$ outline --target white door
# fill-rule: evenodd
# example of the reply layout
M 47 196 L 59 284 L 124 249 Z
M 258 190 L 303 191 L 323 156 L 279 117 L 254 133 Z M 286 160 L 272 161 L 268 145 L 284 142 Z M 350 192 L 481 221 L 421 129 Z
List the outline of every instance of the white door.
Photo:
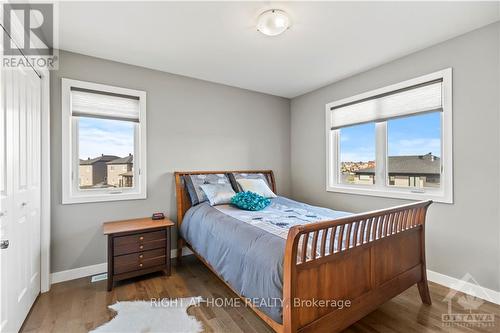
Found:
M 2 70 L 1 75 L 1 145 L 0 151 L 1 155 L 0 184 L 1 197 L 0 204 L 0 237 L 3 247 L 0 251 L 0 299 L 0 332 L 17 332 L 24 320 L 40 291 L 40 187 L 41 165 L 40 161 L 41 139 L 41 81 L 32 69 L 17 69 L 15 70 Z

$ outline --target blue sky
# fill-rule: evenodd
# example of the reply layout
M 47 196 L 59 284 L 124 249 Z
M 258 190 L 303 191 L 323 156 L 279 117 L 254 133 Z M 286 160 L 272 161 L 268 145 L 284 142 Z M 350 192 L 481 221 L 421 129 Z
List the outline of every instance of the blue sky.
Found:
M 388 156 L 405 155 L 422 155 L 431 152 L 436 156 L 440 156 L 441 126 L 441 116 L 439 112 L 396 119 L 387 122 L 388 148 Z M 369 123 L 349 127 L 341 129 L 341 161 L 347 162 L 348 161 L 354 162 L 375 160 L 375 123 Z
M 441 155 L 440 148 L 441 126 L 440 112 L 397 119 L 388 121 L 388 142 L 389 156 L 402 155 L 421 155 L 431 152 L 437 156 Z M 93 158 L 105 154 L 114 155 L 122 157 L 134 152 L 134 129 L 136 124 L 132 122 L 83 117 L 79 118 L 79 154 L 81 159 Z M 341 161 L 350 161 L 354 162 L 375 160 L 375 123 L 369 123 L 348 127 L 341 129 Z
M 79 154 L 81 159 L 93 158 L 102 155 L 100 154 L 115 155 L 121 157 L 127 156 L 130 153 L 134 154 L 134 133 L 135 123 L 133 122 L 83 117 L 79 117 Z

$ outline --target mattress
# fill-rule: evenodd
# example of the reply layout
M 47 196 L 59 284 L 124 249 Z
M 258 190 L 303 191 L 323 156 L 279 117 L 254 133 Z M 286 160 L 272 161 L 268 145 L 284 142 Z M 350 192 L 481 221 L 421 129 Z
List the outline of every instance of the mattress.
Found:
M 271 205 L 261 211 L 254 212 L 241 210 L 231 205 L 211 206 L 207 202 L 191 207 L 185 214 L 180 230 L 181 235 L 199 255 L 203 257 L 212 267 L 233 289 L 246 298 L 262 311 L 278 323 L 282 323 L 283 267 L 284 252 L 287 233 L 290 228 L 295 225 L 311 223 L 323 220 L 331 220 L 352 214 L 309 205 L 283 197 L 271 198 Z

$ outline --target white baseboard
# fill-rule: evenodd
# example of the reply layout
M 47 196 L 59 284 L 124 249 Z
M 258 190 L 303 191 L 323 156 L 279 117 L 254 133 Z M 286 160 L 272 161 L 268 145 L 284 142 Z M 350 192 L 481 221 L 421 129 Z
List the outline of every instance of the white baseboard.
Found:
M 480 286 L 470 275 L 468 280 L 466 281 L 452 277 L 439 273 L 427 269 L 427 277 L 429 281 L 442 285 L 451 289 L 460 291 L 467 294 L 477 297 L 496 304 L 500 304 L 500 292 L 487 288 Z
M 107 271 L 107 263 L 101 263 L 99 264 L 91 265 L 68 270 L 51 273 L 51 284 L 72 280 L 88 276 L 102 273 Z
M 108 272 L 107 271 L 107 263 L 101 263 L 99 264 L 91 265 L 68 270 L 51 273 L 50 278 L 51 284 L 67 281 L 89 276 Z M 192 254 L 192 252 L 187 248 L 183 248 L 183 256 Z M 173 249 L 171 252 L 171 258 L 175 258 L 177 255 L 177 250 Z

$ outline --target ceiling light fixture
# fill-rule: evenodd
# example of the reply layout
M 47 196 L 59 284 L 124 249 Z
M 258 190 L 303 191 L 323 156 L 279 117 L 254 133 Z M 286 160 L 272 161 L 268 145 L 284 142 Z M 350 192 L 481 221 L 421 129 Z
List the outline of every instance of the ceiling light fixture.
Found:
M 276 9 L 272 9 L 262 13 L 258 18 L 257 27 L 258 31 L 268 36 L 276 36 L 286 31 L 290 27 L 291 23 L 289 17 L 286 12 Z

